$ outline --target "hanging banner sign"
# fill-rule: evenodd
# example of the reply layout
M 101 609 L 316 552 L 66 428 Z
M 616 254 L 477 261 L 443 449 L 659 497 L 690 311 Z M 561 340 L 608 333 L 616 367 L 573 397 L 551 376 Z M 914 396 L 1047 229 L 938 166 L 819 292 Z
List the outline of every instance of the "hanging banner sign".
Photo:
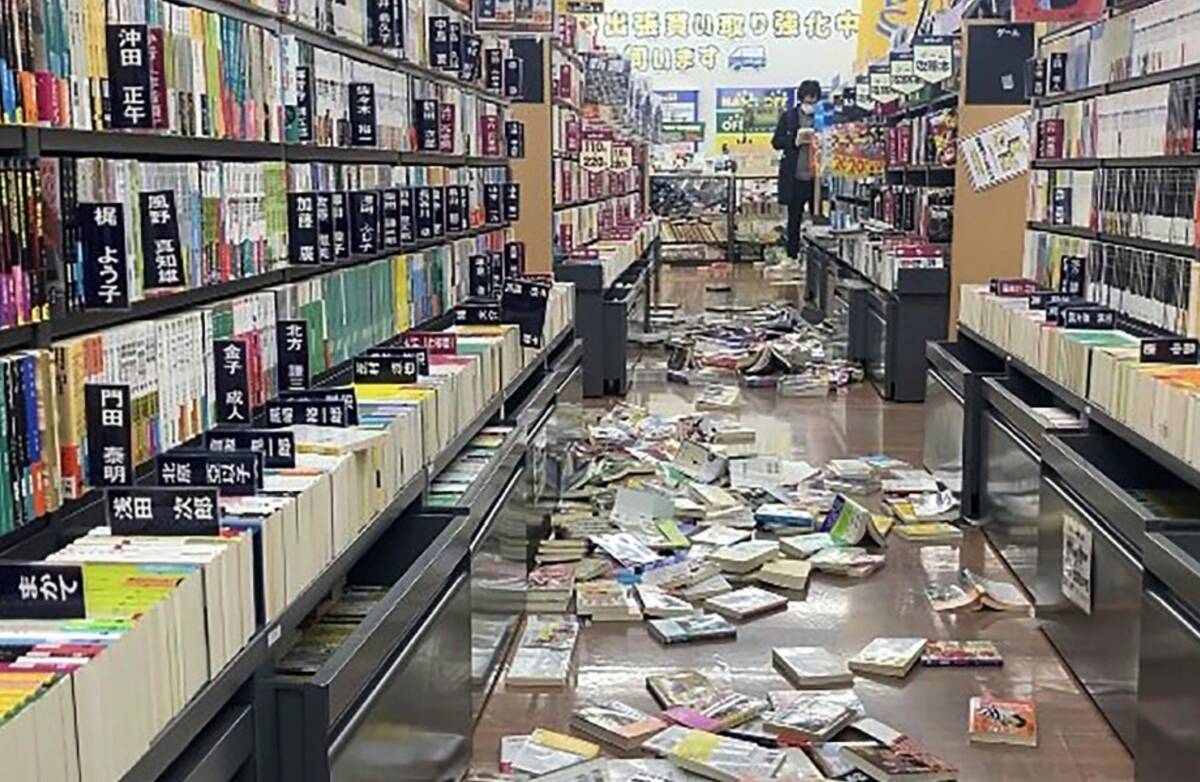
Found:
M 913 54 L 909 52 L 900 52 L 891 54 L 889 60 L 891 85 L 894 90 L 904 96 L 910 96 L 920 91 L 924 87 L 924 83 L 915 76 Z
M 871 94 L 869 80 L 866 75 L 856 77 L 855 99 L 858 108 L 868 111 L 872 110 L 876 104 Z
M 886 103 L 896 98 L 897 94 L 892 87 L 890 64 L 881 64 L 870 66 L 869 73 L 870 94 L 875 103 Z
M 953 46 L 955 38 L 950 36 L 919 35 L 914 37 L 912 45 L 913 69 L 915 76 L 922 81 L 930 83 L 939 83 L 954 75 L 954 63 Z

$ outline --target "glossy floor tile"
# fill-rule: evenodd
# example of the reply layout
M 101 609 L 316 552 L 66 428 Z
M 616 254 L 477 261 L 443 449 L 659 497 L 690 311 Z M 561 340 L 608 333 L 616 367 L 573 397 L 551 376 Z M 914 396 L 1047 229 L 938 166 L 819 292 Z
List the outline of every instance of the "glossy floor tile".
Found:
M 922 591 L 932 574 L 967 566 L 992 578 L 1014 581 L 980 533 L 970 532 L 961 546 L 918 546 L 892 538 L 885 567 L 864 581 L 814 574 L 806 596 L 791 601 L 788 610 L 741 624 L 737 641 L 667 648 L 652 640 L 643 624 L 600 624 L 585 628 L 577 652 L 574 686 L 564 691 L 519 691 L 497 686 L 477 726 L 474 745 L 476 768 L 495 769 L 500 737 L 541 727 L 566 730 L 572 707 L 589 698 L 619 699 L 653 712 L 656 706 L 643 685 L 646 675 L 684 668 L 698 668 L 730 688 L 755 695 L 791 687 L 770 665 L 772 646 L 819 645 L 848 658 L 877 635 L 905 635 L 995 641 L 1006 658 L 1002 669 L 916 669 L 904 680 L 858 677 L 854 686 L 869 715 L 883 720 L 958 766 L 962 782 L 1123 782 L 1134 779 L 1131 758 L 1029 615 L 982 612 L 934 613 Z M 778 399 L 773 391 L 746 391 L 739 419 L 758 430 L 763 452 L 790 454 L 818 464 L 835 457 L 884 452 L 919 465 L 921 456 L 922 406 L 884 403 L 866 384 L 823 400 Z M 1037 749 L 969 744 L 966 730 L 968 698 L 985 693 L 1036 700 L 1039 709 L 1040 743 Z M 695 390 L 684 386 L 637 382 L 628 399 L 662 413 L 688 412 Z M 702 270 L 664 271 L 664 298 L 676 296 L 695 307 L 704 292 Z M 737 268 L 735 289 L 739 299 L 772 298 L 750 266 Z

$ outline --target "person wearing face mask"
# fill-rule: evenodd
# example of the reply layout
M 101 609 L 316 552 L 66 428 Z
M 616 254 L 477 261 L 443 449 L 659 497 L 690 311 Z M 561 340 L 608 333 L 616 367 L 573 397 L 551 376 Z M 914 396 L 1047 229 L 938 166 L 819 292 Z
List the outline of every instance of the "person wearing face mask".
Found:
M 800 230 L 806 206 L 812 205 L 814 194 L 813 150 L 815 108 L 821 97 L 821 89 L 818 81 L 806 80 L 797 87 L 797 105 L 781 114 L 772 139 L 773 148 L 783 152 L 778 174 L 778 201 L 787 207 L 786 247 L 788 258 L 798 259 L 800 246 Z

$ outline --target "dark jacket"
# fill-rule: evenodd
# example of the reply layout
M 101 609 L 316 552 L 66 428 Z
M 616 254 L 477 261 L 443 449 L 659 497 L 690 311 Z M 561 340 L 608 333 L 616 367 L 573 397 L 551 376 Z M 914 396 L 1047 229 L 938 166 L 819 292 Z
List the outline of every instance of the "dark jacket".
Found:
M 795 175 L 797 163 L 798 148 L 795 143 L 796 135 L 801 126 L 800 108 L 793 107 L 781 113 L 772 140 L 773 149 L 783 152 L 778 171 L 778 199 L 781 204 L 790 203 L 796 179 Z M 809 121 L 806 126 L 811 127 L 811 118 L 806 117 Z

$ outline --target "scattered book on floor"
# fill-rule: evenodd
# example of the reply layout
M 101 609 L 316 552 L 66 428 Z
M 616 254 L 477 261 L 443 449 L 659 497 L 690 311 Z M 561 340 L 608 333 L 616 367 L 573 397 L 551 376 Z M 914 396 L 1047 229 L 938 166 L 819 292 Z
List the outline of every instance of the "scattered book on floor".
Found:
M 894 528 L 895 534 L 902 539 L 911 542 L 935 544 L 956 543 L 962 541 L 964 534 L 961 529 L 948 522 L 920 522 L 908 524 L 900 524 Z
M 944 611 L 965 609 L 978 610 L 987 608 L 1002 611 L 1024 611 L 1029 609 L 1030 604 L 1018 587 L 1012 584 L 997 580 L 980 577 L 968 569 L 963 569 L 957 582 L 930 584 L 925 587 L 926 594 L 934 611 Z
M 845 661 L 837 657 L 822 647 L 777 647 L 772 650 L 772 660 L 776 669 L 795 686 L 799 688 L 842 686 L 853 684 L 853 675 Z
M 829 533 L 814 533 L 785 538 L 779 541 L 782 553 L 786 556 L 801 559 L 808 559 L 817 553 L 826 549 L 836 548 L 839 544 L 834 541 Z
M 698 613 L 690 617 L 686 617 L 652 620 L 648 623 L 650 634 L 660 642 L 666 645 L 694 642 L 737 639 L 737 628 L 721 615 Z
M 890 746 L 879 745 L 873 746 L 850 745 L 843 748 L 844 756 L 849 763 L 879 782 L 955 782 L 958 777 L 957 769 L 942 759 L 924 750 L 906 739 Z
M 874 741 L 884 745 L 893 745 L 906 738 L 904 734 L 889 725 L 873 718 L 864 717 L 857 719 L 848 726 L 854 731 L 861 734 Z
M 614 621 L 642 621 L 642 612 L 633 594 L 633 588 L 613 580 L 596 580 L 576 584 L 576 611 L 581 616 L 586 616 L 597 622 Z
M 718 549 L 709 555 L 708 559 L 719 567 L 723 572 L 737 574 L 744 574 L 752 572 L 771 560 L 779 556 L 779 544 L 775 541 L 753 540 L 735 544 Z
M 576 709 L 571 717 L 571 728 L 590 737 L 628 751 L 638 748 L 647 738 L 667 727 L 663 721 L 620 701 L 605 701 L 586 704 Z
M 695 534 L 691 538 L 692 544 L 707 545 L 722 548 L 748 541 L 752 534 L 750 530 L 738 529 L 717 523 Z
M 512 771 L 538 776 L 576 765 L 598 757 L 599 747 L 593 743 L 563 734 L 543 729 L 537 729 L 524 740 L 514 752 L 510 765 Z
M 743 588 L 727 594 L 711 597 L 704 601 L 704 607 L 727 618 L 742 621 L 761 616 L 768 613 L 786 608 L 789 602 L 788 598 L 753 586 Z
M 996 644 L 990 641 L 978 640 L 957 641 L 953 640 L 932 640 L 927 642 L 920 663 L 926 667 L 985 667 L 1002 665 L 1003 658 Z
M 884 565 L 886 557 L 881 554 L 871 554 L 859 547 L 837 547 L 820 550 L 810 558 L 813 569 L 822 572 L 856 578 L 863 578 L 870 575 Z
M 839 732 L 857 717 L 855 711 L 840 700 L 826 698 L 817 694 L 801 693 L 788 707 L 775 711 L 765 719 L 766 728 L 777 735 L 781 741 L 791 744 L 799 744 L 825 741 Z
M 1038 725 L 1035 703 L 1029 700 L 1003 699 L 984 696 L 970 698 L 969 733 L 971 742 L 1000 743 L 1034 747 L 1038 745 Z
M 659 706 L 665 710 L 679 706 L 694 708 L 701 708 L 711 702 L 717 697 L 718 691 L 711 681 L 702 673 L 692 670 L 683 670 L 667 674 L 653 675 L 646 678 L 647 688 Z
M 873 782 L 855 767 L 845 758 L 844 749 L 850 746 L 859 746 L 866 747 L 877 746 L 877 742 L 871 741 L 851 742 L 840 741 L 815 743 L 808 745 L 813 761 L 823 775 L 828 779 L 841 781 L 851 779 L 853 774 L 862 777 L 863 782 Z
M 536 777 L 537 782 L 611 782 L 611 776 L 609 772 L 609 761 L 605 759 L 596 759 L 576 765 L 572 765 L 566 768 Z
M 755 574 L 756 579 L 761 583 L 795 592 L 804 592 L 807 588 L 812 567 L 808 561 L 791 559 L 782 559 L 768 562 Z
M 908 675 L 912 668 L 920 659 L 927 640 L 923 638 L 889 637 L 881 637 L 873 640 L 848 662 L 848 667 L 856 673 L 860 673 L 902 678 Z
M 679 592 L 680 597 L 690 601 L 701 601 L 732 592 L 733 588 L 729 580 L 722 575 L 715 575 L 685 588 Z
M 748 779 L 773 779 L 784 761 L 784 753 L 778 750 L 708 732 L 677 727 L 660 734 L 646 744 L 647 748 L 654 742 L 654 750 L 664 755 L 681 768 L 717 782 L 741 782 Z
M 695 401 L 695 410 L 700 411 L 725 411 L 736 410 L 741 404 L 741 395 L 740 390 L 737 386 L 729 385 L 709 384 L 701 390 Z
M 695 610 L 691 604 L 686 601 L 665 592 L 657 587 L 640 584 L 635 587 L 635 591 L 642 608 L 643 615 L 648 618 L 669 618 L 690 616 Z
M 807 511 L 787 505 L 776 503 L 768 503 L 759 506 L 754 512 L 754 519 L 760 527 L 783 534 L 810 533 L 814 531 L 815 520 L 812 514 Z

